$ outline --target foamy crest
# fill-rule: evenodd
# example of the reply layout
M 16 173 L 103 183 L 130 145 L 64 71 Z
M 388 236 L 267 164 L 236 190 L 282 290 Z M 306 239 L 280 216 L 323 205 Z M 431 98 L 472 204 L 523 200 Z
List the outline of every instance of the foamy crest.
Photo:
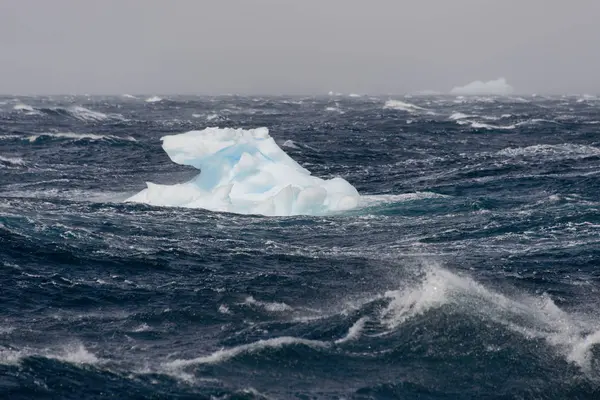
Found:
M 84 107 L 78 106 L 73 106 L 66 109 L 73 117 L 82 121 L 100 122 L 109 119 L 108 115 L 100 112 L 91 110 Z
M 480 122 L 472 121 L 460 120 L 456 122 L 464 122 L 464 124 L 470 124 L 471 128 L 476 129 L 497 130 L 512 130 L 516 128 L 516 125 L 508 125 L 504 126 L 498 125 L 492 125 Z
M 24 160 L 22 158 L 10 157 L 6 157 L 0 156 L 0 166 L 3 164 L 10 166 L 24 166 L 25 164 Z
M 466 114 L 458 112 L 459 113 L 454 113 L 448 118 L 451 120 L 459 120 L 467 118 L 470 118 L 470 116 L 466 115 Z
M 361 335 L 364 328 L 365 324 L 369 319 L 368 317 L 363 317 L 358 320 L 350 327 L 346 336 L 335 341 L 334 343 L 339 344 L 345 343 L 351 341 L 358 339 Z
M 259 341 L 234 347 L 229 349 L 222 349 L 208 355 L 192 359 L 184 360 L 175 360 L 166 364 L 166 367 L 175 369 L 202 364 L 211 364 L 222 363 L 242 354 L 252 354 L 267 349 L 274 349 L 292 345 L 302 345 L 314 348 L 323 348 L 328 346 L 327 342 L 315 340 L 311 340 L 293 337 L 279 337 Z
M 257 306 L 263 308 L 268 311 L 273 312 L 283 312 L 293 310 L 293 308 L 285 303 L 281 302 L 269 302 L 259 301 L 255 299 L 251 296 L 248 296 L 244 302 L 245 305 Z
M 384 105 L 384 109 L 390 109 L 412 113 L 417 113 L 427 111 L 425 108 L 420 107 L 413 104 L 397 100 L 388 100 Z
M 153 96 L 148 98 L 145 100 L 147 103 L 154 103 L 161 102 L 163 99 L 157 96 Z
M 507 148 L 500 151 L 496 154 L 507 157 L 537 157 L 541 156 L 566 158 L 575 159 L 600 156 L 600 148 L 592 146 L 564 143 L 565 144 L 553 145 L 537 145 L 525 147 L 511 148 Z
M 13 110 L 24 113 L 24 114 L 29 115 L 43 115 L 42 113 L 31 106 L 26 104 L 16 104 L 13 108 Z
M 349 329 L 346 335 L 338 340 L 328 341 L 313 340 L 287 336 L 261 340 L 251 343 L 237 346 L 227 349 L 222 349 L 205 356 L 199 357 L 193 359 L 175 360 L 164 364 L 167 369 L 175 370 L 191 366 L 203 364 L 215 364 L 225 362 L 233 358 L 243 354 L 253 354 L 268 349 L 275 349 L 295 345 L 301 345 L 317 349 L 327 348 L 337 344 L 342 344 L 359 338 L 368 319 L 367 317 L 363 317 L 354 323 Z
M 90 352 L 81 344 L 70 344 L 57 351 L 49 349 L 42 350 L 28 349 L 12 350 L 14 349 L 0 349 L 0 364 L 5 364 L 12 365 L 19 364 L 23 359 L 35 356 L 53 359 L 77 365 L 92 365 L 100 363 L 100 359 Z
M 385 296 L 391 300 L 389 304 L 381 313 L 381 321 L 393 331 L 410 319 L 426 313 L 430 310 L 448 306 L 455 312 L 467 314 L 498 323 L 528 339 L 542 339 L 562 353 L 568 361 L 575 363 L 587 373 L 591 365 L 591 349 L 600 343 L 599 321 L 597 319 L 566 312 L 559 308 L 548 295 L 534 297 L 526 296 L 515 299 L 489 289 L 468 277 L 460 276 L 434 265 L 425 267 L 423 279 L 419 283 L 404 289 L 386 292 Z
M 363 208 L 366 207 L 371 207 L 388 204 L 422 200 L 429 199 L 435 199 L 450 198 L 451 196 L 430 192 L 417 192 L 413 193 L 409 193 L 394 195 L 361 195 L 359 202 L 359 207 Z
M 123 137 L 112 135 L 102 135 L 87 133 L 82 133 L 64 132 L 62 133 L 45 133 L 33 135 L 26 137 L 32 143 L 37 141 L 42 138 L 54 138 L 61 139 L 84 140 L 99 141 L 103 140 L 116 141 L 129 141 L 134 142 L 137 140 L 131 136 Z
M 65 347 L 64 351 L 61 353 L 53 355 L 48 355 L 47 357 L 74 364 L 87 364 L 91 365 L 96 364 L 100 361 L 95 355 L 90 352 L 82 345 L 78 344 Z

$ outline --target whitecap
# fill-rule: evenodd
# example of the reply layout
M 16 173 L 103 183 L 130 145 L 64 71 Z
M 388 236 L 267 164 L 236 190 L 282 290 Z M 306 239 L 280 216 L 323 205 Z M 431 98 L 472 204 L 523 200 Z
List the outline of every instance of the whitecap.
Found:
M 25 164 L 24 160 L 22 158 L 12 157 L 8 157 L 0 156 L 0 165 L 3 164 L 8 164 L 12 166 L 24 166 Z
M 390 109 L 412 113 L 416 113 L 424 111 L 428 111 L 425 108 L 409 103 L 397 100 L 387 100 L 384 105 L 384 109 Z
M 270 312 L 281 312 L 290 311 L 294 309 L 285 303 L 281 302 L 269 302 L 259 301 L 255 299 L 251 295 L 245 299 L 244 303 L 245 305 L 256 306 L 263 308 Z
M 145 100 L 147 103 L 155 103 L 163 101 L 163 99 L 157 96 L 153 96 L 148 98 Z
M 600 345 L 600 322 L 594 317 L 567 312 L 558 307 L 548 295 L 534 296 L 522 295 L 517 299 L 489 289 L 469 277 L 455 274 L 434 264 L 424 266 L 423 276 L 419 283 L 413 284 L 405 288 L 386 292 L 384 296 L 391 301 L 380 313 L 381 322 L 389 328 L 389 334 L 408 321 L 432 310 L 447 307 L 453 311 L 480 318 L 497 323 L 529 340 L 542 339 L 564 356 L 566 360 L 577 365 L 585 372 L 590 372 L 592 347 Z
M 451 120 L 459 120 L 467 118 L 470 118 L 470 116 L 463 113 L 457 112 L 458 113 L 454 113 L 448 118 Z
M 575 159 L 579 158 L 594 157 L 600 156 L 600 148 L 592 146 L 567 143 L 562 143 L 564 144 L 552 145 L 543 144 L 524 147 L 510 148 L 503 149 L 496 154 L 507 157 L 528 157 L 551 156 Z
M 470 121 L 470 126 L 475 129 L 497 130 L 511 130 L 516 128 L 516 125 L 499 126 L 482 123 L 480 122 Z
M 175 369 L 204 364 L 215 364 L 224 362 L 242 354 L 252 354 L 267 349 L 274 349 L 294 345 L 302 345 L 314 348 L 323 348 L 328 346 L 328 342 L 286 336 L 256 341 L 252 343 L 237 346 L 227 349 L 222 349 L 205 356 L 198 357 L 193 359 L 180 359 L 169 362 L 165 364 L 166 367 Z
M 127 141 L 136 142 L 137 140 L 130 136 L 123 137 L 119 136 L 111 135 L 103 135 L 87 133 L 82 133 L 64 132 L 62 133 L 42 133 L 29 136 L 25 138 L 31 142 L 35 142 L 41 138 L 52 138 L 65 139 L 84 140 L 99 141 L 103 140 L 122 141 Z

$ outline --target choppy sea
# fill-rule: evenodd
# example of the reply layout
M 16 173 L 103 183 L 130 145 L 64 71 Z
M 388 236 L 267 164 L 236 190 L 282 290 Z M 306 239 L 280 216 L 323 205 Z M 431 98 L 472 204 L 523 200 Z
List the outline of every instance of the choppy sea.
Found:
M 600 399 L 600 99 L 592 96 L 455 97 L 353 96 L 322 97 L 90 97 L 84 96 L 0 97 L 0 398 L 12 399 Z M 127 203 L 123 201 L 144 188 L 147 181 L 172 185 L 193 178 L 199 171 L 173 163 L 161 147 L 162 136 L 210 127 L 267 128 L 280 147 L 316 177 L 343 177 L 373 202 L 354 210 L 327 216 L 269 217 Z

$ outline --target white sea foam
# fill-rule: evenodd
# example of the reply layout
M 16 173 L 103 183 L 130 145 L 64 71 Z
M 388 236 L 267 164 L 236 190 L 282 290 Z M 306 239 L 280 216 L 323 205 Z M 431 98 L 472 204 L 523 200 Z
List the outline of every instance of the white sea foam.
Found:
M 393 195 L 361 195 L 359 202 L 359 207 L 362 208 L 394 203 L 398 203 L 423 200 L 427 199 L 450 198 L 450 196 L 440 194 L 431 192 L 415 192 L 413 193 L 409 193 Z
M 122 96 L 123 98 L 134 99 L 138 99 L 137 97 L 129 94 L 123 94 Z
M 96 364 L 100 361 L 96 356 L 87 350 L 84 346 L 80 344 L 66 346 L 62 352 L 57 354 L 51 354 L 47 355 L 47 357 L 74 364 L 84 365 L 91 365 Z
M 16 104 L 13 108 L 13 110 L 21 112 L 27 115 L 44 115 L 40 111 L 29 105 L 20 103 Z
M 91 110 L 81 106 L 71 106 L 66 109 L 73 117 L 82 121 L 100 122 L 109 119 L 108 115 L 100 112 Z M 117 116 L 116 114 L 113 116 Z
M 13 109 L 17 111 L 30 111 L 30 112 L 34 111 L 34 108 L 32 106 L 24 104 L 18 104 L 14 106 Z
M 245 305 L 255 306 L 263 308 L 268 311 L 273 312 L 281 312 L 290 311 L 294 309 L 285 303 L 281 302 L 269 302 L 259 301 L 255 299 L 251 296 L 248 296 L 244 302 Z
M 20 363 L 22 359 L 26 357 L 27 355 L 25 352 L 17 350 L 0 348 L 0 365 L 16 365 Z
M 457 112 L 458 113 L 454 113 L 448 118 L 451 120 L 459 120 L 467 118 L 470 118 L 470 116 L 463 113 Z
M 346 336 L 335 341 L 336 344 L 340 344 L 344 343 L 358 339 L 361 335 L 365 325 L 369 318 L 367 317 L 363 317 L 358 320 L 350 327 L 348 332 Z
M 2 163 L 7 164 L 14 166 L 24 166 L 25 164 L 24 160 L 22 158 L 12 157 L 6 157 L 0 156 L 0 166 Z
M 164 149 L 174 163 L 185 165 L 190 165 L 202 171 L 196 178 L 186 183 L 171 185 L 159 185 L 147 182 L 148 187 L 126 201 L 162 206 L 175 206 L 193 208 L 202 208 L 214 211 L 225 211 L 243 214 L 260 214 L 270 216 L 307 215 L 319 215 L 352 209 L 358 205 L 359 195 L 355 188 L 342 178 L 326 180 L 314 177 L 278 147 L 266 128 L 248 130 L 209 128 L 202 131 L 194 131 L 162 138 Z
M 148 98 L 145 100 L 147 103 L 154 103 L 161 102 L 163 99 L 157 96 L 153 96 Z
M 33 135 L 27 137 L 23 137 L 31 142 L 35 142 L 42 138 L 54 138 L 63 139 L 84 140 L 99 141 L 103 140 L 116 141 L 130 141 L 135 143 L 136 139 L 130 136 L 123 137 L 112 135 L 103 135 L 87 133 L 82 133 L 64 132 L 62 133 L 44 133 Z
M 453 88 L 450 93 L 454 95 L 469 96 L 496 95 L 499 96 L 504 96 L 509 95 L 514 92 L 513 87 L 508 84 L 505 78 L 500 78 L 498 79 L 485 82 L 479 81 L 475 81 L 463 86 Z
M 555 145 L 549 145 L 545 144 L 541 145 L 535 145 L 526 147 L 508 148 L 502 150 L 497 153 L 499 155 L 509 157 L 533 157 L 546 156 L 575 159 L 600 156 L 600 148 L 592 146 L 567 143 Z
M 218 350 L 206 356 L 203 356 L 192 359 L 180 360 L 175 360 L 164 365 L 168 368 L 176 369 L 194 365 L 222 363 L 242 354 L 252 354 L 267 349 L 273 349 L 293 345 L 302 345 L 314 348 L 323 348 L 328 346 L 327 342 L 299 338 L 286 336 L 257 341 L 252 343 L 237 346 L 227 349 Z
M 231 311 L 227 305 L 221 304 L 218 309 L 219 313 L 224 314 L 231 314 Z
M 352 93 L 348 95 L 349 97 L 354 98 L 359 98 L 362 96 L 359 94 Z
M 390 109 L 412 113 L 417 113 L 427 111 L 425 108 L 409 103 L 397 100 L 388 100 L 384 105 L 384 109 Z
M 8 349 L 0 349 L 0 364 L 11 365 L 19 364 L 23 359 L 34 356 L 44 357 L 49 359 L 53 359 L 77 365 L 92 365 L 100 363 L 102 361 L 96 356 L 90 352 L 81 344 L 73 344 L 64 346 L 61 350 L 51 349 L 38 350 L 34 349 L 22 349 L 18 350 Z
M 360 337 L 368 318 L 363 316 L 351 326 L 345 336 L 339 339 L 330 342 L 328 341 L 313 340 L 287 336 L 261 340 L 251 343 L 237 346 L 227 349 L 222 349 L 207 355 L 191 359 L 179 359 L 166 363 L 165 367 L 170 370 L 176 370 L 191 366 L 203 364 L 218 364 L 229 360 L 242 354 L 250 354 L 259 352 L 268 349 L 272 349 L 281 348 L 286 346 L 301 345 L 317 349 L 327 348 L 332 346 L 341 344 L 358 339 Z
M 497 130 L 511 130 L 516 128 L 516 125 L 505 125 L 507 126 L 492 125 L 474 121 L 469 121 L 471 127 L 475 129 Z

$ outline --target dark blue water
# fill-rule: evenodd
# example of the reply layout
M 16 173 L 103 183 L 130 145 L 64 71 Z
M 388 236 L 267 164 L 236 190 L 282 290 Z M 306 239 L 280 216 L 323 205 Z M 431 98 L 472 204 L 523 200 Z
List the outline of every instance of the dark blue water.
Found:
M 352 398 L 363 399 L 599 399 L 600 390 L 600 100 L 573 97 L 479 98 L 432 97 L 394 98 L 410 104 L 386 103 L 389 98 L 258 98 L 232 97 L 171 97 L 155 102 L 123 97 L 0 97 L 0 397 L 10 399 L 228 399 Z M 162 149 L 159 137 L 209 126 L 252 128 L 264 126 L 287 153 L 318 177 L 341 176 L 374 200 L 370 206 L 336 216 L 272 218 L 124 203 L 125 199 L 144 188 L 146 181 L 169 184 L 190 180 L 198 171 L 172 163 Z

